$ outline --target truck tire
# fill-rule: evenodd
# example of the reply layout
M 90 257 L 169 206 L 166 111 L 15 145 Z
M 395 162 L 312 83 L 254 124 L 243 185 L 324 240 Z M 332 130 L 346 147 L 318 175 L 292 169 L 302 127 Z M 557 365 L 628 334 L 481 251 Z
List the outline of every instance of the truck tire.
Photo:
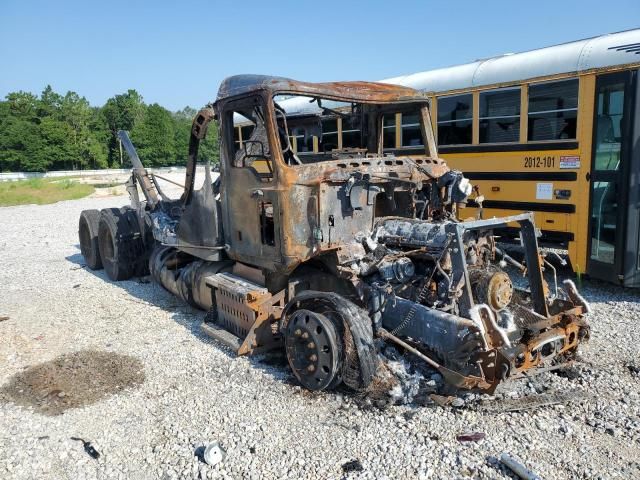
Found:
M 98 235 L 100 211 L 93 209 L 91 210 L 83 210 L 80 215 L 78 232 L 79 238 L 80 250 L 87 266 L 92 270 L 99 270 L 103 268 L 99 248 Z
M 343 383 L 350 388 L 357 391 L 366 389 L 373 379 L 377 366 L 377 352 L 374 342 L 371 321 L 366 312 L 342 296 L 332 292 L 304 291 L 293 298 L 285 307 L 282 316 L 284 320 L 280 327 L 285 340 L 285 346 L 288 362 L 295 376 L 304 387 L 313 390 L 330 390 Z M 314 361 L 313 369 L 309 366 L 311 362 L 302 360 L 311 358 L 312 354 Z M 318 375 L 320 368 L 324 368 L 326 375 Z M 322 353 L 328 353 L 324 357 L 325 362 L 317 362 L 324 359 Z M 315 338 L 314 332 L 321 337 Z M 303 349 L 306 341 L 307 350 Z
M 115 281 L 127 280 L 140 271 L 139 267 L 143 260 L 145 250 L 143 241 L 140 232 L 140 228 L 135 211 L 127 207 L 120 208 L 113 208 L 103 209 L 100 214 L 98 233 L 98 240 L 101 260 L 108 277 Z

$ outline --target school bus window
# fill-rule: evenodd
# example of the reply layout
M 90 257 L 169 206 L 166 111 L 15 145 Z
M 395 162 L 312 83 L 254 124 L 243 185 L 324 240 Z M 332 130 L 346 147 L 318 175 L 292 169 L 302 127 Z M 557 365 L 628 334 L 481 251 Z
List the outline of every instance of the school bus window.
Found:
M 618 170 L 620 165 L 621 147 L 621 125 L 623 117 L 624 99 L 624 90 L 625 84 L 623 82 L 615 84 L 609 85 L 599 90 L 598 95 L 596 124 L 595 125 L 595 148 L 596 152 L 595 163 L 595 170 Z
M 480 93 L 479 122 L 479 139 L 480 143 L 495 143 L 518 142 L 520 133 L 520 87 L 483 92 Z
M 295 137 L 296 150 L 298 153 L 313 152 L 313 146 L 312 137 L 307 138 L 307 133 L 305 129 L 301 127 L 293 128 L 294 137 Z
M 578 79 L 571 80 L 539 84 L 533 84 L 529 86 L 528 114 L 528 141 L 576 139 L 578 100 Z
M 418 114 L 402 114 L 402 147 L 422 146 L 422 137 L 419 116 Z
M 362 147 L 361 142 L 360 117 L 355 115 L 353 116 L 347 116 L 342 118 L 342 148 L 358 148 Z
M 320 151 L 327 152 L 338 148 L 338 137 L 337 118 L 330 118 L 328 119 L 322 119 L 322 134 L 320 144 Z
M 437 107 L 438 145 L 463 145 L 472 143 L 472 125 L 473 109 L 472 94 L 442 97 L 437 99 Z
M 383 116 L 383 148 L 388 149 L 392 149 L 396 147 L 396 118 L 394 114 Z

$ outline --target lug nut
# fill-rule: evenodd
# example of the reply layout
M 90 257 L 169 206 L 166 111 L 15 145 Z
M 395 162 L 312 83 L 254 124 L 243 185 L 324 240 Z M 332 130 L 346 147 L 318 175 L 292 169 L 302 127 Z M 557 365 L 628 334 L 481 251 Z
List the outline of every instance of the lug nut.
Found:
M 312 364 L 310 364 L 307 368 L 307 369 L 309 372 L 313 372 L 315 370 L 315 366 Z
M 317 361 L 318 358 L 316 354 L 314 354 L 310 356 L 309 359 L 314 362 Z
M 302 338 L 305 339 L 309 338 L 309 334 L 308 332 L 304 332 L 302 335 Z
M 316 348 L 315 347 L 315 343 L 314 342 L 310 342 L 307 344 L 307 348 L 312 349 Z
M 301 331 L 300 329 L 296 329 L 294 333 L 295 336 L 300 336 L 302 332 Z

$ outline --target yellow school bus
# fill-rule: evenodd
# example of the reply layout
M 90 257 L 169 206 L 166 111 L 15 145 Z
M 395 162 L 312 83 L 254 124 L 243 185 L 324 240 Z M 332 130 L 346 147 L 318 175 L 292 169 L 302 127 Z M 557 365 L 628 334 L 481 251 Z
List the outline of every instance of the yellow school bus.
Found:
M 521 53 L 504 55 L 461 65 L 386 80 L 432 93 L 432 119 L 437 132 L 439 152 L 449 165 L 464 172 L 487 199 L 483 204 L 485 216 L 504 216 L 520 211 L 534 211 L 543 244 L 567 249 L 574 271 L 628 286 L 640 286 L 640 178 L 640 86 L 638 79 L 640 64 L 640 28 Z M 401 133 L 395 148 L 404 146 Z M 395 129 L 403 130 L 401 118 Z
M 541 233 L 541 244 L 567 250 L 574 271 L 627 286 L 640 286 L 640 120 L 640 84 L 638 77 L 640 66 L 640 28 L 516 54 L 507 54 L 462 65 L 387 79 L 382 81 L 413 87 L 428 93 L 431 98 L 431 114 L 438 141 L 438 151 L 451 167 L 460 170 L 477 186 L 484 197 L 483 217 L 504 216 L 532 210 Z M 319 130 L 305 126 L 304 115 L 308 102 L 281 102 L 288 114 L 299 113 L 301 119 L 292 130 L 291 144 L 298 154 L 357 147 L 365 134 L 361 124 L 343 115 L 326 115 Z M 399 113 L 383 120 L 385 150 L 401 155 L 422 149 L 417 115 Z M 476 216 L 475 205 L 471 203 L 460 211 L 461 218 Z M 243 122 L 238 120 L 236 143 L 243 141 Z M 498 232 L 506 239 L 511 231 Z

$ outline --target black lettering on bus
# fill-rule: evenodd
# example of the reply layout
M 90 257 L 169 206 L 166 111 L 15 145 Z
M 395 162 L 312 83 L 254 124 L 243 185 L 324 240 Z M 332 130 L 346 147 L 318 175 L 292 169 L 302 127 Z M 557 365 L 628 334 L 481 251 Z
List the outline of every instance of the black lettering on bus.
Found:
M 524 159 L 524 168 L 555 168 L 555 156 L 526 156 Z

